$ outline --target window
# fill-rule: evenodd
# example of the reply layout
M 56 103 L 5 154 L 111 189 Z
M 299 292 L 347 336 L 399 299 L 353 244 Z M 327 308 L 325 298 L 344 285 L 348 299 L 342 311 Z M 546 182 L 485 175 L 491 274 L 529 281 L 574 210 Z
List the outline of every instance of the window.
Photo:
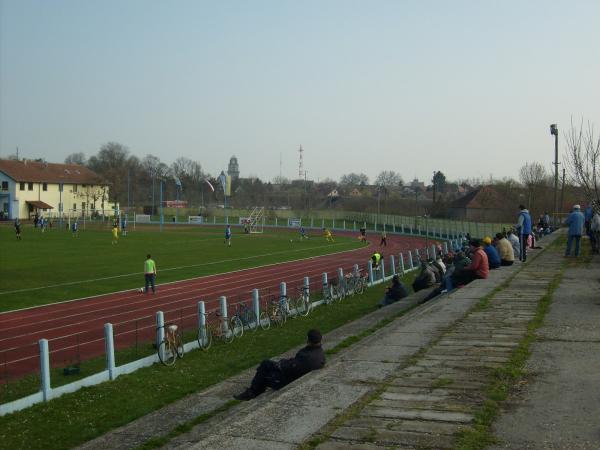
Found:
M 20 182 L 20 190 L 23 191 L 25 190 L 25 182 Z
M 42 188 L 43 186 L 43 191 L 47 191 L 48 190 L 48 186 L 47 183 L 43 183 Z
M 82 202 L 81 207 L 82 211 L 85 211 L 86 207 L 86 203 L 84 202 Z
M 28 191 L 33 191 L 33 182 L 28 182 Z
M 7 191 L 8 189 L 8 181 L 2 181 L 2 189 L 3 191 Z
M 77 206 L 74 202 L 72 210 L 75 211 L 77 210 Z
M 77 184 L 74 184 L 73 187 L 72 191 L 73 193 L 77 193 Z

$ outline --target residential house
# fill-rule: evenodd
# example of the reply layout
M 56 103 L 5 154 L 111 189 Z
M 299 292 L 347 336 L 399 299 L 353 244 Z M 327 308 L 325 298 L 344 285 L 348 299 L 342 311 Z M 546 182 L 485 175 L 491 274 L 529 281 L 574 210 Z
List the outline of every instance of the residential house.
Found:
M 514 202 L 498 191 L 491 186 L 484 186 L 474 190 L 452 202 L 448 208 L 448 218 L 455 219 L 482 222 L 491 222 L 507 220 L 511 220 L 515 214 L 516 206 Z
M 100 209 L 108 208 L 108 184 L 98 175 L 86 167 L 74 164 L 57 164 L 44 162 L 24 160 L 0 160 L 0 206 L 4 216 L 10 219 L 18 218 L 27 220 L 37 214 L 57 216 L 67 213 L 73 215 L 91 214 Z

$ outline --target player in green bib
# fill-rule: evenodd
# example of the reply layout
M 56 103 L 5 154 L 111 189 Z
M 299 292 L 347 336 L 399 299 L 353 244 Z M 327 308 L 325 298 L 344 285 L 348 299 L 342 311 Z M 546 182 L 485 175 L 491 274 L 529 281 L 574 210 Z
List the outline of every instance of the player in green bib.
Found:
M 155 285 L 156 273 L 156 262 L 152 259 L 150 254 L 148 254 L 144 264 L 145 284 L 145 288 L 144 293 L 148 293 L 149 286 L 151 286 L 153 294 L 155 294 L 156 290 Z

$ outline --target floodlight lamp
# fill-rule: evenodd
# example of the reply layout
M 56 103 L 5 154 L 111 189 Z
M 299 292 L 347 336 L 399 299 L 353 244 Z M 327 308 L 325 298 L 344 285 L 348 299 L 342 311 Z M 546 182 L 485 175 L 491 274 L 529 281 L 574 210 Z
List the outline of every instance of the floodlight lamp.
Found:
M 551 135 L 553 135 L 557 136 L 558 134 L 558 128 L 556 124 L 552 124 L 551 123 L 550 128 Z

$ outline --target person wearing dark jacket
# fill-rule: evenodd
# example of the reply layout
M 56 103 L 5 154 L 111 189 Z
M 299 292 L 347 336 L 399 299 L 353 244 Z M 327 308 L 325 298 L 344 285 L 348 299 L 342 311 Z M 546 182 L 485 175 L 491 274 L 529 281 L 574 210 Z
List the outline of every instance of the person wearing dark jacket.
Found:
M 398 275 L 394 275 L 392 279 L 392 285 L 386 290 L 385 297 L 380 301 L 379 306 L 385 306 L 393 303 L 399 300 L 408 296 L 408 290 L 400 280 Z
M 321 344 L 322 337 L 321 332 L 315 329 L 311 329 L 307 334 L 307 345 L 296 353 L 295 357 L 288 359 L 283 359 L 279 361 L 263 360 L 259 366 L 249 388 L 243 392 L 234 396 L 235 399 L 245 401 L 253 399 L 264 392 L 267 387 L 278 390 L 295 380 L 312 371 L 322 368 L 325 363 L 325 356 Z
M 427 288 L 432 287 L 436 284 L 436 276 L 431 267 L 425 261 L 421 261 L 421 271 L 414 281 L 412 285 L 414 292 L 418 292 L 419 291 Z

